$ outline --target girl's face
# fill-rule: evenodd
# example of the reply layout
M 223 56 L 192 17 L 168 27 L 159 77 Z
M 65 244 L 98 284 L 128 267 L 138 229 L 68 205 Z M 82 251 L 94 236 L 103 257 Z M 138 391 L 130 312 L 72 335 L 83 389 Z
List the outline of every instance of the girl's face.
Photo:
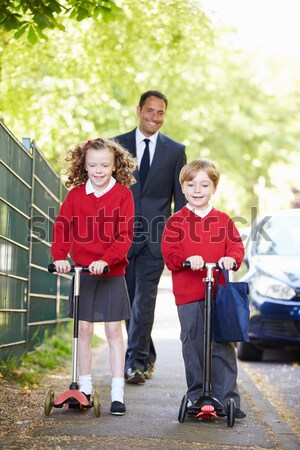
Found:
M 102 192 L 107 186 L 110 180 L 112 174 L 115 169 L 115 165 L 114 156 L 113 152 L 108 149 L 94 150 L 96 149 L 88 149 L 86 153 L 85 163 L 85 167 L 87 171 L 88 176 L 94 188 L 98 192 Z
M 209 177 L 205 171 L 200 170 L 194 178 L 190 181 L 184 181 L 182 188 L 184 194 L 190 206 L 196 209 L 205 210 L 209 206 L 209 202 L 212 196 L 216 191 L 213 182 Z

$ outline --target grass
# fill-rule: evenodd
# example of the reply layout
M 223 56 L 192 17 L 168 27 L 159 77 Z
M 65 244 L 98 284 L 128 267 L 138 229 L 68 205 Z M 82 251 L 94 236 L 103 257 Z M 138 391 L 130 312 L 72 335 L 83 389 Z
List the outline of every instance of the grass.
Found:
M 37 387 L 41 382 L 45 375 L 67 366 L 71 363 L 72 355 L 73 331 L 71 321 L 65 328 L 59 331 L 54 335 L 45 334 L 43 342 L 31 352 L 25 354 L 19 359 L 15 357 L 9 357 L 0 361 L 0 383 L 2 378 L 17 383 L 23 387 Z M 94 334 L 92 341 L 92 346 L 98 345 L 101 339 Z

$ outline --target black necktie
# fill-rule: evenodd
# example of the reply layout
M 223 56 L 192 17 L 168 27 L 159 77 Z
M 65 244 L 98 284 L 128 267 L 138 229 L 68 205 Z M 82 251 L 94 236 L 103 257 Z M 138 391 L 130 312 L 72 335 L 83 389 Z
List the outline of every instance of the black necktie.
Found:
M 149 171 L 150 161 L 149 144 L 150 140 L 148 139 L 144 139 L 145 143 L 145 147 L 143 155 L 140 166 L 139 173 L 140 177 L 141 187 L 143 187 Z

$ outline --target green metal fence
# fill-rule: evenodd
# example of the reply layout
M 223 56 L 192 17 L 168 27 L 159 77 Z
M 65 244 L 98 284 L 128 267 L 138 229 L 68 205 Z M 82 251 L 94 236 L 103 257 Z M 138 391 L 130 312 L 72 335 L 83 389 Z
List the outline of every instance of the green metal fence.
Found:
M 34 143 L 28 139 L 24 139 L 22 145 L 0 121 L 0 156 L 1 160 L 0 169 L 0 358 L 6 358 L 11 355 L 18 357 L 26 351 L 32 350 L 34 346 L 42 340 L 45 330 L 53 332 L 59 323 L 67 322 L 66 312 L 67 300 L 71 276 L 59 276 L 47 273 L 47 265 L 51 262 L 50 247 L 53 224 L 62 200 L 65 196 L 67 191 L 62 184 L 59 177 L 50 166 Z

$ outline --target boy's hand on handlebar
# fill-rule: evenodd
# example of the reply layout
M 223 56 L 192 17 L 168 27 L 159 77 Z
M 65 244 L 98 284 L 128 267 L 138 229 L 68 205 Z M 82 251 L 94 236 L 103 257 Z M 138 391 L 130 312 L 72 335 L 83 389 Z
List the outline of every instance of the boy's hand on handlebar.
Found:
M 56 270 L 57 273 L 69 273 L 71 269 L 71 265 L 69 261 L 65 260 L 56 260 L 58 261 L 54 261 L 54 263 Z
M 102 260 L 98 260 L 91 263 L 88 267 L 89 267 L 89 271 L 93 274 L 98 275 L 103 273 L 104 269 L 104 268 L 108 266 L 107 262 L 106 262 Z
M 201 270 L 204 266 L 204 261 L 202 257 L 198 255 L 194 255 L 187 258 L 186 261 L 189 261 L 191 266 L 190 268 L 194 271 L 197 270 Z
M 229 257 L 222 257 L 218 262 L 218 263 L 221 268 L 223 267 L 227 270 L 232 270 L 236 264 L 236 262 L 233 258 Z

